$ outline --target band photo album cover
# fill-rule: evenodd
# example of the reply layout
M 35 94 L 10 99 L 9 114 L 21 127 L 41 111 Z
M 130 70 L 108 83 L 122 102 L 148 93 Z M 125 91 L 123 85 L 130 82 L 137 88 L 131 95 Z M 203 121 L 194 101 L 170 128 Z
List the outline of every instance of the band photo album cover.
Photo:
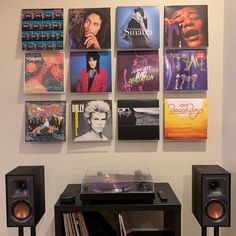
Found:
M 124 49 L 132 48 L 133 49 L 159 48 L 160 44 L 160 12 L 159 7 L 153 6 L 130 6 L 126 7 L 117 7 L 116 12 L 116 28 L 117 38 L 116 36 L 117 44 L 117 48 Z
M 28 52 L 24 54 L 24 93 L 61 93 L 65 92 L 64 71 L 64 52 L 55 52 L 49 51 L 51 52 Z
M 102 92 L 111 92 L 112 85 L 111 76 L 111 51 L 89 51 L 87 52 L 70 52 L 70 68 L 71 88 L 71 92 L 85 93 Z
M 146 92 L 159 91 L 159 54 L 157 50 L 155 51 L 117 51 L 117 70 L 118 92 Z
M 164 6 L 164 48 L 203 48 L 208 46 L 208 5 L 183 5 L 181 6 Z
M 179 99 L 164 99 L 164 138 L 168 140 L 188 140 L 192 141 L 197 140 L 207 140 L 208 114 L 208 108 L 207 99 L 197 98 L 196 99 L 192 98 L 183 98 Z
M 118 100 L 117 117 L 118 115 L 118 140 L 159 140 L 159 100 Z
M 59 8 L 54 9 L 22 9 L 22 35 L 21 33 L 22 41 L 22 50 L 63 50 L 63 21 L 64 23 L 63 9 Z
M 97 50 L 104 49 L 111 49 L 111 40 L 110 17 L 110 8 L 85 8 L 81 9 L 69 9 L 69 49 L 93 49 Z
M 207 91 L 207 54 L 205 49 L 169 49 L 164 50 L 164 91 L 184 92 L 184 91 L 188 92 Z
M 71 101 L 72 127 L 72 138 L 74 142 L 96 141 L 99 142 L 110 141 L 112 138 L 112 100 L 81 100 L 77 101 Z
M 25 101 L 25 142 L 39 142 L 66 141 L 66 101 Z

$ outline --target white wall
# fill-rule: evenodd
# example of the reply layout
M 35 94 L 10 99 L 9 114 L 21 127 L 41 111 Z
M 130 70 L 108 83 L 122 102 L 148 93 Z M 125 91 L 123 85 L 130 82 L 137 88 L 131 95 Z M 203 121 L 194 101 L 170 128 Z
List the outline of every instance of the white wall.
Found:
M 46 213 L 37 227 L 37 236 L 49 236 L 54 235 L 54 216 L 53 207 L 59 195 L 68 183 L 80 183 L 88 166 L 98 165 L 112 166 L 121 165 L 144 165 L 149 167 L 156 182 L 169 182 L 176 193 L 182 204 L 182 236 L 195 236 L 200 235 L 200 227 L 191 212 L 191 165 L 196 164 L 220 164 L 222 151 L 222 99 L 223 77 L 223 28 L 224 4 L 223 0 L 217 1 L 211 0 L 187 1 L 181 0 L 177 1 L 165 0 L 156 1 L 146 0 L 144 5 L 159 5 L 161 9 L 161 19 L 163 20 L 163 5 L 184 4 L 209 4 L 209 38 L 208 59 L 208 73 L 209 89 L 206 94 L 209 104 L 209 121 L 208 140 L 204 142 L 163 142 L 162 135 L 162 124 L 161 128 L 161 140 L 157 142 L 131 142 L 121 143 L 117 141 L 116 128 L 116 116 L 113 117 L 113 130 L 114 138 L 110 145 L 104 144 L 75 144 L 71 142 L 70 131 L 68 131 L 69 136 L 67 142 L 60 144 L 29 144 L 24 142 L 24 101 L 42 99 L 66 99 L 69 113 L 69 105 L 71 100 L 77 98 L 76 94 L 72 95 L 67 91 L 66 95 L 29 96 L 23 94 L 23 87 L 22 52 L 20 46 L 20 21 L 22 8 L 36 8 L 61 7 L 65 9 L 65 26 L 68 22 L 68 8 L 105 7 L 111 7 L 112 23 L 112 38 L 113 92 L 107 96 L 104 95 L 100 97 L 113 99 L 113 114 L 115 114 L 116 102 L 118 98 L 131 98 L 126 95 L 118 95 L 115 91 L 116 59 L 114 45 L 115 15 L 115 8 L 119 5 L 133 5 L 135 1 L 127 0 L 108 1 L 104 0 L 97 1 L 93 0 L 79 1 L 68 0 L 64 1 L 38 1 L 26 0 L 16 1 L 11 0 L 1 1 L 0 11 L 1 19 L 0 23 L 1 35 L 1 55 L 0 59 L 1 71 L 0 101 L 1 113 L 0 119 L 1 129 L 0 135 L 1 159 L 0 172 L 1 176 L 0 181 L 0 209 L 0 235 L 12 236 L 17 234 L 17 228 L 6 228 L 5 193 L 5 173 L 19 165 L 45 165 L 46 191 Z M 161 68 L 161 89 L 157 94 L 133 96 L 132 98 L 154 98 L 163 99 L 162 84 L 163 73 Z M 163 51 L 163 24 L 161 20 L 161 42 L 160 55 Z M 66 75 L 68 75 L 68 51 L 66 47 Z M 160 69 L 163 65 L 162 55 L 160 61 Z M 84 99 L 94 97 L 84 95 Z M 161 125 L 164 119 L 161 113 Z M 137 5 L 141 5 L 145 2 L 140 1 Z M 162 112 L 162 102 L 160 106 Z M 199 95 L 191 95 L 196 97 Z
M 235 199 L 236 197 L 236 189 L 235 185 L 236 181 L 236 157 L 235 159 L 236 147 L 235 143 L 236 137 L 235 138 L 236 130 L 236 114 L 235 110 L 236 106 L 236 82 L 235 78 L 236 66 L 236 49 L 235 45 L 236 31 L 235 27 L 233 26 L 236 21 L 236 5 L 235 1 L 231 0 L 227 0 L 225 3 L 225 7 L 224 11 L 225 15 L 224 20 L 224 60 L 223 77 L 224 81 L 223 92 L 223 115 L 222 132 L 223 136 L 222 153 L 222 163 L 225 168 L 230 171 L 232 175 L 231 185 L 232 195 L 231 193 L 232 204 L 231 209 L 232 215 L 231 219 L 232 223 L 230 228 L 225 228 L 222 235 L 227 236 L 234 236 L 236 231 L 236 213 L 235 215 L 236 209 Z

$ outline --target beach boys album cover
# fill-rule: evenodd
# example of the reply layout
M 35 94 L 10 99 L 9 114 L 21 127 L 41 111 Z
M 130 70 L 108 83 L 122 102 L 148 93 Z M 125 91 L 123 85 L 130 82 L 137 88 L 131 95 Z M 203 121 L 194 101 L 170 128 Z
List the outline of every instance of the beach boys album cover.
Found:
M 110 141 L 112 137 L 112 100 L 80 100 L 78 101 L 72 101 L 71 105 L 72 121 L 72 138 L 74 142 L 95 141 Z
M 164 6 L 164 47 L 169 48 L 187 48 L 208 47 L 208 9 L 207 5 L 185 5 L 181 6 Z
M 91 92 L 111 92 L 111 55 L 110 51 L 91 51 L 87 52 L 70 52 L 70 66 L 71 88 L 71 92 L 86 93 Z
M 164 138 L 171 140 L 203 140 L 207 139 L 208 115 L 208 110 L 207 99 L 189 99 L 164 99 Z
M 47 142 L 56 141 L 65 141 L 66 137 L 66 101 L 25 101 L 25 142 L 39 142 L 43 141 Z
M 191 49 L 185 50 L 181 49 L 181 50 L 175 49 L 177 50 L 164 50 L 164 90 L 167 91 L 181 92 L 186 91 L 186 92 L 207 91 L 207 59 L 206 50 L 198 49 Z
M 59 50 L 63 49 L 63 9 L 23 9 L 22 12 L 22 50 Z
M 111 49 L 110 14 L 110 8 L 84 8 L 82 9 L 69 9 L 69 49 L 93 49 L 97 50 L 104 49 Z
M 118 140 L 159 140 L 159 100 L 118 100 L 117 117 L 118 115 Z
M 24 56 L 24 92 L 27 93 L 56 93 L 56 92 L 60 93 L 64 92 L 64 52 L 38 52 L 30 53 L 26 52 Z
M 116 36 L 117 43 L 117 47 L 121 49 L 131 48 L 135 49 L 144 48 L 159 48 L 160 39 L 159 38 L 160 31 L 159 16 L 160 16 L 159 7 L 153 6 L 132 6 L 134 7 L 128 6 L 130 7 L 117 7 L 116 12 L 116 26 L 117 38 Z
M 138 92 L 159 91 L 159 56 L 158 51 L 118 51 L 117 54 L 117 61 L 118 79 L 117 77 L 118 83 L 118 92 Z

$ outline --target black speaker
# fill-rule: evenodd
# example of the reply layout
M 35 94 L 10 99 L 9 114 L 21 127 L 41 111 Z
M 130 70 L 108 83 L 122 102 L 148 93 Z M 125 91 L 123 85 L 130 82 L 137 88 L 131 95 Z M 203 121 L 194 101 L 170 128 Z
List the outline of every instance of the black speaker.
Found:
M 221 167 L 217 165 L 192 165 L 192 211 L 197 220 L 201 226 L 206 227 L 226 227 L 230 226 L 230 210 L 231 174 L 227 171 Z
M 7 227 L 13 227 L 36 226 L 39 221 L 43 215 L 45 211 L 45 195 L 44 172 L 44 166 L 19 166 L 14 169 L 5 175 L 6 183 L 6 195 Z

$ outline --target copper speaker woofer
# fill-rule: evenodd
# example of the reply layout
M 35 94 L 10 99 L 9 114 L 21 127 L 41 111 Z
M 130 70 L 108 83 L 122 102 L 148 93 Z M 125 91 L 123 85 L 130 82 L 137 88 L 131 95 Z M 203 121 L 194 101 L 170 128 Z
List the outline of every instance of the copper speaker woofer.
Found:
M 13 205 L 12 210 L 13 217 L 17 219 L 18 220 L 23 221 L 30 217 L 31 215 L 31 208 L 29 203 L 25 201 L 18 201 Z
M 211 201 L 207 204 L 206 211 L 207 216 L 213 220 L 220 220 L 225 214 L 225 206 L 220 201 L 214 200 L 212 201 Z

